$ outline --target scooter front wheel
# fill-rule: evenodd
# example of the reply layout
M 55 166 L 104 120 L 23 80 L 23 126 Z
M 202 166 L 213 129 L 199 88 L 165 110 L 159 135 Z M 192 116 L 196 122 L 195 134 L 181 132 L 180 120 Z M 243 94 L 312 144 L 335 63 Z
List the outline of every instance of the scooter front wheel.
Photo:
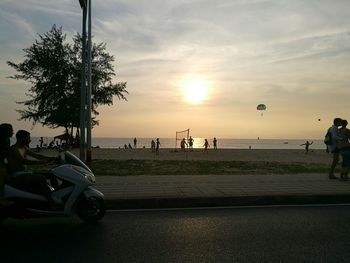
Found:
M 77 205 L 77 213 L 80 218 L 85 221 L 90 223 L 94 223 L 100 220 L 104 216 L 105 212 L 104 200 L 102 198 L 96 197 L 91 197 L 87 198 L 84 196 L 82 196 L 79 201 Z

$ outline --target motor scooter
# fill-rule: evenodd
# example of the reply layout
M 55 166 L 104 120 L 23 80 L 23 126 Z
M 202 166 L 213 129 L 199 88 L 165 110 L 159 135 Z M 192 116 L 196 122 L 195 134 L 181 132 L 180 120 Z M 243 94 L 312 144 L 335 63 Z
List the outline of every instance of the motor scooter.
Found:
M 4 185 L 4 195 L 6 200 L 13 204 L 0 208 L 0 222 L 9 217 L 14 218 L 48 217 L 71 216 L 77 215 L 83 220 L 87 222 L 96 222 L 104 217 L 105 212 L 104 201 L 104 195 L 92 186 L 95 184 L 95 177 L 91 170 L 78 158 L 69 151 L 66 151 L 59 154 L 60 165 L 51 169 L 51 175 L 56 181 L 58 185 L 54 188 L 50 186 L 52 193 L 52 198 L 60 207 L 58 210 L 51 207 L 46 197 L 39 194 L 22 190 L 8 184 Z

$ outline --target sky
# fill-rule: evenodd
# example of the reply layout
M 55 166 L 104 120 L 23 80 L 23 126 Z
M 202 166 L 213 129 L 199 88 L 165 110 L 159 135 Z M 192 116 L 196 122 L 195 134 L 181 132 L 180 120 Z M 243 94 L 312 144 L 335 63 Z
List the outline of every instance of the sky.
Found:
M 128 101 L 120 101 L 115 97 L 113 106 L 99 106 L 100 126 L 93 128 L 92 137 L 175 137 L 175 132 L 189 128 L 193 137 L 295 139 L 323 139 L 326 130 L 332 123 L 334 117 L 350 118 L 350 1 L 346 0 L 156 0 L 92 0 L 92 34 L 94 43 L 106 43 L 108 52 L 114 56 L 115 82 L 127 82 Z M 15 129 L 27 129 L 35 136 L 52 136 L 62 133 L 63 129 L 52 130 L 37 124 L 34 128 L 31 122 L 18 121 L 19 115 L 16 110 L 23 107 L 15 102 L 25 100 L 30 84 L 25 82 L 8 78 L 16 72 L 5 63 L 9 60 L 18 63 L 23 61 L 23 49 L 28 47 L 42 34 L 50 30 L 53 24 L 62 27 L 69 41 L 81 28 L 82 14 L 78 0 L 0 0 L 0 122 L 11 122 Z M 263 112 L 258 111 L 256 107 L 262 102 L 268 108 Z

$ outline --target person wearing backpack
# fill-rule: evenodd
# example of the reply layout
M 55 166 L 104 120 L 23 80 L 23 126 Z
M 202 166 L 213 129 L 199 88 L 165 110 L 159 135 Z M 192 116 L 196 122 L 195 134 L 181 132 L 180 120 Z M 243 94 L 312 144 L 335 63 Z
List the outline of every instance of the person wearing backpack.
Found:
M 337 179 L 337 177 L 335 177 L 334 172 L 336 166 L 339 160 L 339 154 L 338 143 L 337 143 L 341 138 L 338 133 L 338 127 L 342 125 L 342 119 L 340 118 L 335 118 L 333 122 L 333 125 L 329 128 L 327 133 L 331 134 L 330 135 L 331 140 L 329 144 L 327 146 L 329 150 L 332 154 L 333 159 L 330 170 L 329 175 L 329 179 Z
M 342 168 L 340 178 L 340 180 L 345 181 L 350 178 L 347 177 L 350 169 L 350 141 L 349 143 L 350 135 L 350 131 L 347 127 L 348 123 L 347 120 L 342 119 L 342 123 L 341 127 L 339 130 L 339 135 L 342 139 L 339 140 L 337 146 L 342 157 Z

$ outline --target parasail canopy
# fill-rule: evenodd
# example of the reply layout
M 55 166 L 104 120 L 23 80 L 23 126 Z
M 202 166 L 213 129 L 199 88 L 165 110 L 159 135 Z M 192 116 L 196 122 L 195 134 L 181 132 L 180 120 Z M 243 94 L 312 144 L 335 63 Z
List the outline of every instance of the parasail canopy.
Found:
M 266 110 L 266 105 L 264 104 L 258 104 L 257 106 L 257 110 L 264 111 L 262 110 Z
M 261 116 L 263 116 L 263 111 L 267 110 L 266 109 L 266 105 L 264 104 L 258 104 L 257 106 L 257 110 L 261 111 Z

